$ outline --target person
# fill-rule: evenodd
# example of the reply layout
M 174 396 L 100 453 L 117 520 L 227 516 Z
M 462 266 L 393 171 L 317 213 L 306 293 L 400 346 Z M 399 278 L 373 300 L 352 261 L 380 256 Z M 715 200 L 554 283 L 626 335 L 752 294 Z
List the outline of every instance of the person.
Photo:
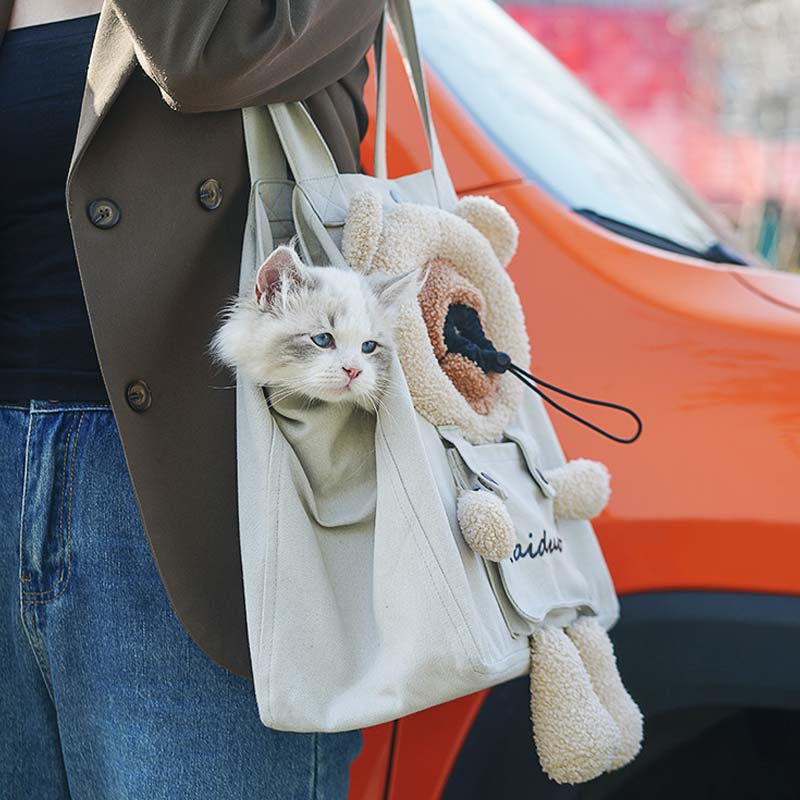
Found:
M 5 183 L 0 199 L 0 598 L 2 606 L 0 730 L 0 796 L 7 798 L 274 798 L 345 797 L 349 766 L 360 747 L 360 733 L 322 734 L 273 731 L 260 723 L 251 677 L 237 527 L 235 405 L 230 375 L 213 366 L 205 351 L 222 305 L 237 289 L 249 184 L 240 108 L 272 102 L 304 100 L 343 173 L 359 170 L 359 146 L 368 122 L 362 95 L 367 73 L 366 59 L 383 9 L 381 0 L 207 0 L 203 3 L 99 0 L 0 0 L 0 147 Z

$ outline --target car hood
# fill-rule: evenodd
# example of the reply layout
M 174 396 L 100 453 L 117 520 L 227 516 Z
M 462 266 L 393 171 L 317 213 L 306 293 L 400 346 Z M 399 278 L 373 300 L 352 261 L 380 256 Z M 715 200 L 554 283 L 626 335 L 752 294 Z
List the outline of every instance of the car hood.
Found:
M 800 275 L 789 273 L 758 269 L 736 270 L 732 273 L 736 279 L 749 290 L 767 300 L 787 309 L 800 312 Z

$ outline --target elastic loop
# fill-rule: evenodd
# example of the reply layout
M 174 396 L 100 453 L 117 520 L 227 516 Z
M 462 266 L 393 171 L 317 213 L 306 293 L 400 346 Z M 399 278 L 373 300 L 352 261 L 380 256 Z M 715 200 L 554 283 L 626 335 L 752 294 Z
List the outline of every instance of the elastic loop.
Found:
M 515 365 L 511 364 L 507 369 L 522 382 L 538 394 L 545 402 L 574 420 L 611 440 L 624 444 L 629 444 L 634 442 L 640 437 L 643 427 L 641 419 L 635 411 L 623 405 L 615 403 L 582 396 L 556 386 L 540 379 Z M 615 435 L 585 419 L 565 408 L 539 389 L 536 383 L 540 384 L 557 393 L 583 403 L 610 408 L 621 411 L 633 418 L 637 426 L 636 432 L 632 437 L 624 438 Z

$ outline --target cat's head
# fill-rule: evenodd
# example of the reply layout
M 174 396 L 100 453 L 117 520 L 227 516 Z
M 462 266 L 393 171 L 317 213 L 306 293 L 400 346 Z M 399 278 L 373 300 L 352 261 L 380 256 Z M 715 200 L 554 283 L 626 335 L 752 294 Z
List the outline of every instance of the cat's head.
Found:
M 240 371 L 256 384 L 268 386 L 273 399 L 294 395 L 330 402 L 350 401 L 374 410 L 386 383 L 393 344 L 392 332 L 398 309 L 419 292 L 417 271 L 397 276 L 375 273 L 367 275 L 346 268 L 309 266 L 302 263 L 293 249 L 283 246 L 276 249 L 258 270 L 252 296 L 237 299 L 212 342 L 212 352 L 218 359 Z

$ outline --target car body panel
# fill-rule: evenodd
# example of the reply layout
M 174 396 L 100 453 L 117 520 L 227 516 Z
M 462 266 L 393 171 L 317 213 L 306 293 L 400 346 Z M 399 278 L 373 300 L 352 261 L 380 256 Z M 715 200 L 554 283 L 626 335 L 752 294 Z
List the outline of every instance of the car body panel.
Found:
M 351 800 L 384 800 L 389 772 L 391 767 L 396 723 L 391 722 L 364 729 L 362 749 L 357 759 L 353 762 L 350 772 L 350 784 L 348 796 Z
M 737 278 L 750 290 L 784 308 L 800 312 L 800 281 L 795 274 L 763 269 L 765 270 L 739 271 L 735 273 Z
M 800 508 L 796 480 L 800 451 L 800 317 L 747 291 L 728 269 L 665 255 L 624 240 L 583 221 L 551 201 L 535 186 L 507 187 L 491 193 L 522 225 L 520 248 L 510 268 L 526 310 L 533 351 L 533 372 L 574 391 L 631 405 L 643 417 L 644 431 L 640 440 L 628 448 L 605 440 L 559 414 L 550 414 L 567 455 L 601 459 L 612 473 L 612 497 L 606 512 L 594 523 L 619 592 L 682 588 L 727 589 L 800 593 Z M 627 430 L 610 414 L 590 414 L 616 430 Z

